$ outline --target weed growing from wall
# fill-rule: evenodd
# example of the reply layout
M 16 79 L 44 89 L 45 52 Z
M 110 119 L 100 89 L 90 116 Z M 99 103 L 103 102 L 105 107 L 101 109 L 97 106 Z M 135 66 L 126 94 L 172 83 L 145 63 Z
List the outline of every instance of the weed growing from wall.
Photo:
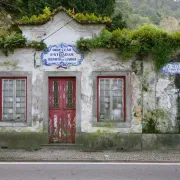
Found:
M 148 110 L 144 112 L 144 115 L 142 123 L 142 132 L 145 133 L 160 133 L 158 129 L 156 128 L 157 124 L 157 120 L 159 119 L 163 119 L 163 120 L 168 118 L 169 116 L 168 111 L 167 113 L 164 109 L 158 108 L 159 109 Z

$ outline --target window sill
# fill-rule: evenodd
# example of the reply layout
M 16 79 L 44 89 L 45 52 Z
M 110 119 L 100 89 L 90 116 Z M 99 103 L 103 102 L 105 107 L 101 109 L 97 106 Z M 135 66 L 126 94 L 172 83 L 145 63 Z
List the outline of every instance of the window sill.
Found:
M 94 127 L 104 127 L 119 128 L 130 128 L 131 127 L 131 123 L 129 122 L 116 122 L 118 121 L 114 122 L 108 122 L 110 121 L 107 122 L 103 121 L 105 122 L 100 121 L 102 122 L 93 122 L 92 125 Z
M 7 121 L 0 121 L 0 127 L 27 127 L 28 126 L 27 122 L 21 122 Z

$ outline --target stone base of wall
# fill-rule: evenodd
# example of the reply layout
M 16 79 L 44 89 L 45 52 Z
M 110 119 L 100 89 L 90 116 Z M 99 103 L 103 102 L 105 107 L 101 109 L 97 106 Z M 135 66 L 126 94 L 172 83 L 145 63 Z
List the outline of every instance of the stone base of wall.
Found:
M 118 134 L 120 133 L 114 134 L 110 134 L 104 133 L 106 134 L 100 133 L 80 133 L 82 134 L 78 137 L 76 142 L 83 145 L 83 150 L 87 151 L 91 151 L 108 150 L 108 149 L 113 150 L 123 151 L 130 150 L 180 150 L 180 134 Z
M 82 149 L 85 151 L 93 151 L 112 150 L 118 151 L 141 150 L 180 150 L 180 134 L 122 134 L 118 133 L 114 134 L 107 133 L 103 133 L 97 132 L 99 133 L 80 133 L 76 134 L 76 144 L 82 144 Z M 43 144 L 48 144 L 48 134 L 46 133 L 21 132 L 20 133 L 14 132 L 1 132 L 0 135 L 0 148 L 17 149 L 17 148 L 30 149 L 41 148 L 39 147 Z
M 142 150 L 180 150 L 180 134 L 142 134 Z
M 40 148 L 40 145 L 48 142 L 48 135 L 47 133 L 43 133 L 25 132 L 19 132 L 21 133 L 15 132 L 1 132 L 0 135 L 0 148 L 16 149 L 20 148 L 25 149 L 31 149 Z
M 111 150 L 123 151 L 130 150 L 141 150 L 141 134 L 122 134 L 118 133 L 114 134 L 97 132 L 98 133 L 80 133 L 76 138 L 76 143 L 78 144 L 82 144 L 82 150 L 87 151 L 92 151 Z

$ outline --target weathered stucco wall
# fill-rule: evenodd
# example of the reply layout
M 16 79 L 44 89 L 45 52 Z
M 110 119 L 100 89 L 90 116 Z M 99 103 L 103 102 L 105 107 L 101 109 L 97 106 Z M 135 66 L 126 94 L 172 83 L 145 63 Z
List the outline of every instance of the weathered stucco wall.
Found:
M 97 34 L 106 26 L 102 24 L 88 24 L 84 25 L 80 24 L 75 21 L 68 15 L 63 11 L 61 11 L 50 21 L 43 25 L 35 26 L 20 26 L 23 32 L 23 34 L 27 39 L 31 41 L 34 40 L 39 41 L 44 40 L 44 41 L 48 46 L 58 44 L 62 42 L 70 44 L 75 44 L 77 39 L 81 37 L 92 37 L 92 35 Z
M 143 89 L 142 87 L 143 93 L 143 121 L 144 131 L 147 133 L 179 133 L 178 122 L 177 118 L 178 114 L 178 108 L 177 104 L 178 96 L 178 91 L 179 91 L 175 84 L 175 76 L 177 75 L 166 75 L 161 72 L 162 71 L 156 72 L 154 69 L 153 64 L 151 60 L 151 57 L 149 57 L 150 60 L 146 63 L 144 63 L 143 68 Z
M 55 66 L 46 66 L 41 63 L 38 67 L 34 66 L 35 62 L 39 60 L 34 58 L 34 49 L 19 49 L 7 57 L 1 54 L 0 59 L 0 71 L 3 72 L 19 73 L 24 72 L 32 72 L 32 92 L 31 123 L 28 125 L 17 125 L 16 123 L 2 124 L 0 121 L 0 132 L 43 132 L 43 123 L 49 119 L 46 116 L 47 112 L 44 112 L 43 105 L 44 98 L 49 99 L 43 95 L 43 87 L 49 88 L 48 86 L 44 86 L 44 73 L 49 72 L 54 72 L 59 73 L 63 76 L 69 72 L 80 72 L 81 90 L 80 100 L 78 99 L 80 106 L 79 118 L 81 132 L 96 132 L 99 130 L 108 132 L 133 133 L 156 133 L 179 133 L 178 108 L 177 102 L 178 100 L 178 94 L 179 90 L 175 83 L 175 79 L 176 75 L 165 75 L 160 72 L 157 73 L 154 69 L 150 57 L 148 61 L 142 65 L 141 62 L 130 60 L 126 62 L 120 60 L 120 55 L 114 50 L 99 49 L 93 50 L 86 55 L 80 66 L 70 66 L 66 69 L 59 69 Z M 130 126 L 126 127 L 99 127 L 93 126 L 92 120 L 93 118 L 93 78 L 92 76 L 93 72 L 115 72 L 118 74 L 119 72 L 130 72 L 131 86 L 131 104 L 127 107 L 131 109 L 131 115 Z M 143 142 L 149 139 L 150 135 L 143 136 Z M 144 142 L 144 148 L 146 148 L 146 144 Z M 154 125 L 148 123 L 152 123 L 153 121 Z
M 30 119 L 31 119 L 30 123 L 26 124 L 27 123 L 18 123 L 12 122 L 10 123 L 0 122 L 0 132 L 14 131 L 19 132 L 43 132 L 43 119 L 47 112 L 43 112 L 43 99 L 49 97 L 43 97 L 43 79 L 44 71 L 58 71 L 55 67 L 51 67 L 47 68 L 46 66 L 42 66 L 42 63 L 40 59 L 40 56 L 42 52 L 38 52 L 33 49 L 20 49 L 11 54 L 7 57 L 0 51 L 0 71 L 7 72 L 12 72 L 11 75 L 12 77 L 13 71 L 16 77 L 18 72 L 20 77 L 22 72 L 32 72 L 32 82 L 27 83 L 31 83 L 32 93 L 31 91 L 32 106 L 30 111 L 31 115 Z M 30 41 L 34 40 L 39 41 L 43 39 L 47 46 L 54 45 L 62 43 L 73 44 L 81 37 L 90 37 L 94 34 L 99 33 L 106 25 L 82 25 L 76 22 L 68 15 L 64 11 L 60 11 L 51 21 L 43 25 L 37 26 L 21 26 L 22 31 L 24 36 Z M 38 66 L 39 64 L 39 68 L 35 68 Z M 46 116 L 46 121 L 48 118 Z M 48 83 L 47 86 L 48 89 Z
M 0 51 L 0 75 L 7 71 L 6 75 L 17 76 L 18 72 L 20 77 L 22 73 L 30 73 L 29 86 L 29 98 L 27 101 L 29 107 L 29 117 L 30 121 L 28 123 L 4 122 L 0 122 L 0 132 L 31 132 L 40 133 L 44 132 L 47 140 L 48 118 L 49 120 L 48 111 L 44 106 L 48 107 L 48 82 L 45 75 L 51 74 L 51 76 L 75 76 L 78 82 L 78 96 L 77 101 L 78 107 L 76 113 L 78 118 L 76 119 L 78 132 L 90 132 L 105 131 L 109 133 L 115 132 L 128 134 L 139 133 L 138 137 L 139 141 L 141 138 L 140 133 L 180 133 L 179 106 L 178 105 L 180 94 L 180 85 L 176 84 L 177 75 L 165 75 L 160 72 L 156 72 L 153 66 L 152 58 L 148 57 L 147 61 L 142 62 L 136 60 L 122 61 L 120 55 L 116 50 L 104 49 L 93 49 L 85 55 L 81 64 L 77 66 L 68 65 L 67 69 L 59 68 L 55 65 L 49 66 L 45 66 L 40 59 L 41 53 L 32 49 L 19 49 L 7 57 Z M 128 122 L 122 122 L 114 125 L 112 121 L 108 126 L 100 126 L 94 123 L 96 119 L 93 112 L 96 107 L 94 101 L 94 81 L 93 76 L 94 72 L 108 73 L 108 75 L 119 75 L 124 73 L 127 77 L 128 81 L 127 86 L 127 95 L 129 99 L 126 107 L 129 114 L 129 118 Z M 104 25 L 81 25 L 75 22 L 64 12 L 60 12 L 53 20 L 44 25 L 36 27 L 32 26 L 22 26 L 23 34 L 30 40 L 41 40 L 45 39 L 46 46 L 55 45 L 61 43 L 74 44 L 81 37 L 89 37 L 100 32 Z M 147 139 L 155 136 L 142 136 L 145 143 Z
M 7 72 L 6 75 L 11 77 L 14 76 L 25 76 L 20 73 L 24 72 L 26 76 L 26 72 L 31 72 L 31 79 L 30 77 L 31 82 L 26 82 L 30 85 L 29 87 L 30 92 L 29 93 L 30 95 L 28 100 L 27 98 L 27 105 L 29 106 L 30 100 L 31 102 L 30 106 L 30 111 L 31 117 L 29 117 L 30 121 L 28 124 L 24 123 L 6 122 L 8 123 L 2 122 L 0 122 L 0 131 L 2 132 L 7 131 L 28 132 L 35 132 L 33 131 L 41 132 L 42 130 L 42 105 L 43 107 L 42 100 L 42 96 L 43 76 L 42 72 L 38 70 L 34 69 L 34 50 L 32 49 L 22 49 L 16 51 L 12 54 L 7 57 L 5 56 L 1 53 L 0 56 L 0 62 L 1 62 L 0 66 L 1 75 L 2 73 L 3 72 Z
M 81 99 L 76 100 L 80 102 L 81 112 L 76 112 L 80 114 L 81 120 L 81 130 L 84 132 L 94 132 L 98 130 L 107 130 L 111 132 L 117 132 L 128 133 L 130 132 L 141 133 L 142 130 L 141 125 L 141 119 L 138 115 L 134 116 L 132 111 L 132 116 L 133 120 L 129 127 L 108 128 L 100 127 L 92 127 L 93 111 L 93 83 L 92 74 L 94 71 L 107 72 L 117 72 L 117 76 L 119 72 L 131 72 L 131 61 L 124 62 L 120 61 L 120 57 L 117 51 L 108 50 L 104 49 L 92 50 L 92 52 L 86 55 L 81 65 L 77 66 L 70 66 L 66 69 L 59 69 L 55 66 L 46 66 L 42 64 L 34 69 L 34 53 L 32 49 L 26 49 L 18 50 L 13 54 L 6 57 L 1 55 L 1 62 L 4 62 L 7 66 L 0 66 L 0 71 L 18 71 L 16 72 L 24 71 L 32 71 L 32 127 L 14 127 L 2 128 L 2 131 L 12 130 L 19 131 L 42 131 L 42 126 L 43 120 L 48 118 L 43 116 L 46 114 L 43 111 L 43 98 L 49 99 L 47 97 L 43 97 L 43 74 L 51 71 L 60 73 L 62 77 L 64 75 L 68 72 L 81 72 L 81 78 L 80 76 L 81 86 Z M 134 72 L 130 73 L 131 83 L 129 88 L 132 90 L 131 97 L 131 104 L 126 105 L 133 110 L 138 108 L 139 106 L 137 102 L 141 95 L 140 82 Z M 10 65 L 5 63 L 8 62 L 17 62 L 16 67 Z M 48 85 L 46 87 L 48 90 Z
M 32 124 L 28 127 L 8 127 L 8 129 L 19 131 L 42 131 L 43 121 L 48 121 L 47 113 L 42 108 L 44 102 L 48 102 L 48 97 L 44 97 L 43 90 L 43 74 L 47 72 L 55 72 L 60 73 L 61 76 L 66 76 L 68 72 L 81 72 L 80 82 L 81 80 L 81 93 L 80 95 L 81 99 L 78 99 L 81 111 L 77 112 L 79 119 L 76 120 L 79 121 L 81 131 L 86 132 L 95 132 L 98 130 L 107 130 L 109 131 L 126 133 L 133 132 L 141 133 L 142 130 L 141 125 L 140 113 L 136 118 L 133 113 L 134 109 L 138 110 L 139 106 L 137 102 L 141 95 L 140 91 L 141 91 L 138 78 L 131 70 L 131 61 L 126 62 L 120 61 L 120 55 L 116 51 L 101 49 L 93 50 L 86 55 L 81 65 L 77 66 L 70 66 L 66 69 L 59 69 L 55 66 L 44 66 L 40 60 L 41 51 L 40 53 L 32 49 L 22 49 L 16 51 L 7 57 L 1 55 L 1 59 L 3 66 L 0 67 L 2 71 L 32 71 L 32 77 Z M 129 120 L 130 122 L 128 126 L 120 126 L 116 128 L 108 128 L 92 126 L 93 112 L 93 82 L 92 75 L 94 71 L 109 72 L 117 72 L 117 76 L 119 72 L 129 72 L 129 76 L 130 80 L 128 86 L 131 98 L 131 100 L 127 105 L 133 120 Z M 66 13 L 62 11 L 56 15 L 52 21 L 50 21 L 44 25 L 38 26 L 21 26 L 24 35 L 29 40 L 44 40 L 47 46 L 54 45 L 61 43 L 74 44 L 81 37 L 92 37 L 93 34 L 98 34 L 105 25 L 81 25 L 71 19 Z M 48 85 L 46 87 L 48 90 Z

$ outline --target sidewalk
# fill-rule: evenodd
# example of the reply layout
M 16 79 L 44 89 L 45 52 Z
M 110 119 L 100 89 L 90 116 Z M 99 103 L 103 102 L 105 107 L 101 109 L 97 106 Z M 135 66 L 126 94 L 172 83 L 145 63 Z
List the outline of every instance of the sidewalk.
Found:
M 145 151 L 123 152 L 110 151 L 98 152 L 83 152 L 79 150 L 58 150 L 43 149 L 35 151 L 29 151 L 21 149 L 18 150 L 0 149 L 0 161 L 65 161 L 63 162 L 71 161 L 75 162 L 79 161 L 98 162 L 102 161 L 109 162 L 115 161 L 118 162 L 122 161 L 129 162 L 180 162 L 180 152 L 178 151 L 168 151 L 164 152 L 156 151 Z

